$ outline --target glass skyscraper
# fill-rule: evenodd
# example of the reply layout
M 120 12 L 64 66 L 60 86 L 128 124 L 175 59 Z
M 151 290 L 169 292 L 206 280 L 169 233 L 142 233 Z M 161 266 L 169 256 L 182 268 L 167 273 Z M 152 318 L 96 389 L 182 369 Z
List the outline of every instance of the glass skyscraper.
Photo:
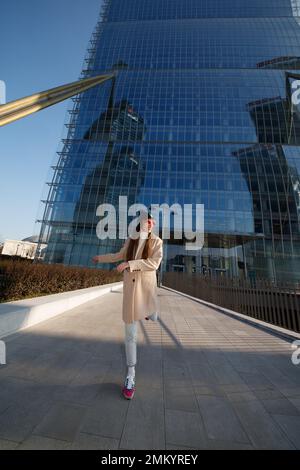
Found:
M 293 94 L 300 79 L 300 0 L 105 0 L 99 20 L 91 39 L 82 78 L 114 71 L 115 78 L 76 97 L 67 127 L 68 133 L 62 144 L 49 188 L 41 229 L 40 238 L 48 242 L 44 262 L 90 266 L 93 255 L 118 250 L 124 240 L 98 240 L 95 228 L 100 219 L 95 212 L 102 202 L 118 205 L 119 195 L 127 196 L 129 205 L 135 202 L 146 204 L 205 204 L 205 245 L 201 251 L 186 251 L 182 239 L 165 241 L 163 269 L 170 271 L 202 272 L 225 276 L 247 278 L 253 276 L 270 279 L 295 281 L 300 279 L 300 111 Z

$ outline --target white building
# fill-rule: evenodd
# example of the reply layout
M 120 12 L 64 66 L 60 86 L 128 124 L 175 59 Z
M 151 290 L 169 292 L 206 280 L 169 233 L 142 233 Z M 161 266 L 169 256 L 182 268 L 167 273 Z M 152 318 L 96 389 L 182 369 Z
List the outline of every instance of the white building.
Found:
M 2 251 L 2 255 L 15 256 L 19 256 L 23 258 L 34 259 L 38 245 L 38 236 L 33 236 L 20 240 L 12 240 L 8 239 L 4 242 Z M 39 259 L 43 257 L 43 251 L 47 245 L 45 244 L 41 244 L 39 249 L 39 253 L 38 257 Z

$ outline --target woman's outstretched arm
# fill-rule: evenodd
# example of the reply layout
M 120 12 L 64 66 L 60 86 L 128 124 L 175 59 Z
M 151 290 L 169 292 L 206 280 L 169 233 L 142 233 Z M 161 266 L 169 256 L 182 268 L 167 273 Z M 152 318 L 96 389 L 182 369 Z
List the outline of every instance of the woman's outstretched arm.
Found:
M 129 238 L 128 238 L 123 245 L 119 252 L 100 255 L 98 255 L 92 258 L 93 263 L 112 263 L 120 261 L 124 259 L 125 259 L 126 250 L 129 243 Z

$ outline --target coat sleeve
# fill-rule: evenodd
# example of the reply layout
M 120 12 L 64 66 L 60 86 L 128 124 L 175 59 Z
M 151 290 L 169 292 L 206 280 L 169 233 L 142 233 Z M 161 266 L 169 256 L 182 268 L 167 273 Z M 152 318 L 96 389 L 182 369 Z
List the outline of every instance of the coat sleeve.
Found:
M 128 238 L 123 245 L 119 252 L 113 253 L 104 254 L 102 255 L 98 255 L 98 262 L 101 263 L 112 263 L 126 259 L 125 258 L 126 251 L 129 243 L 129 240 L 131 239 Z
M 161 262 L 163 255 L 163 243 L 162 239 L 158 238 L 156 243 L 152 254 L 150 258 L 144 259 L 140 259 L 132 260 L 128 261 L 130 271 L 146 271 L 157 270 Z

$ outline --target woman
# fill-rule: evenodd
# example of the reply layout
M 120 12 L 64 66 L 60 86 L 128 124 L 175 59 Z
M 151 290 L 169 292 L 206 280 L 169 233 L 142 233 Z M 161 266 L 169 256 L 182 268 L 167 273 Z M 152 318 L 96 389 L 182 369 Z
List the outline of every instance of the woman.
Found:
M 124 273 L 123 294 L 123 304 L 122 315 L 125 325 L 125 341 L 126 361 L 128 369 L 127 375 L 122 390 L 123 396 L 128 399 L 132 399 L 135 391 L 135 374 L 138 320 L 142 319 L 147 314 L 146 319 L 157 320 L 159 307 L 158 305 L 156 272 L 161 262 L 163 254 L 162 247 L 163 243 L 162 239 L 152 232 L 155 221 L 149 211 L 146 216 L 142 218 L 141 223 L 136 227 L 139 234 L 138 238 L 128 238 L 119 252 L 109 254 L 94 256 L 93 262 L 108 263 L 126 260 L 117 266 L 117 270 Z

